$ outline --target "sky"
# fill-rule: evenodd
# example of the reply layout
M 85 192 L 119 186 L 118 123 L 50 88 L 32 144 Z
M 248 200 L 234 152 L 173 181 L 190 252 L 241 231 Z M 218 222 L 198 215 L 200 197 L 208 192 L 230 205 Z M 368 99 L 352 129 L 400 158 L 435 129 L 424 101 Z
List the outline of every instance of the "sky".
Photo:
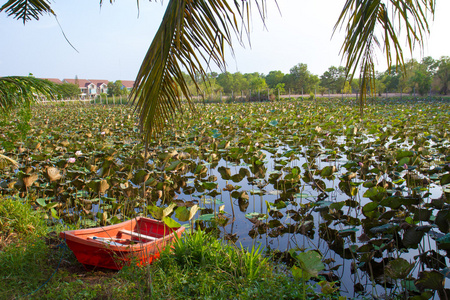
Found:
M 6 16 L 5 12 L 0 13 L 0 76 L 25 75 L 31 73 L 38 78 L 66 78 L 120 80 L 132 80 L 136 77 L 141 63 L 158 28 L 168 1 L 140 1 L 139 11 L 135 1 L 115 1 L 112 6 L 106 0 L 101 8 L 98 1 L 86 0 L 75 1 L 52 1 L 53 9 L 57 15 L 60 26 L 53 16 L 43 15 L 39 21 L 30 21 L 25 24 Z M 234 51 L 235 58 L 228 51 L 227 58 L 227 71 L 246 73 L 257 72 L 267 74 L 273 70 L 279 70 L 287 74 L 291 68 L 299 63 L 307 64 L 309 71 L 320 76 L 332 66 L 344 65 L 340 51 L 345 31 L 338 31 L 332 38 L 334 26 L 346 0 L 277 0 L 279 10 L 272 0 L 268 0 L 268 12 L 265 26 L 261 21 L 256 8 L 252 18 L 250 36 L 251 45 L 247 44 L 242 48 L 235 39 Z M 445 55 L 450 57 L 450 40 L 448 35 L 450 0 L 438 0 L 435 18 L 431 22 L 431 34 L 428 36 L 423 54 L 416 50 L 412 57 L 419 60 L 425 56 L 432 56 L 435 60 Z M 377 71 L 386 70 L 383 53 L 378 52 Z M 411 58 L 409 52 L 405 50 L 405 58 Z M 220 72 L 218 68 L 212 66 L 211 71 Z M 64 34 L 76 50 L 65 40 Z

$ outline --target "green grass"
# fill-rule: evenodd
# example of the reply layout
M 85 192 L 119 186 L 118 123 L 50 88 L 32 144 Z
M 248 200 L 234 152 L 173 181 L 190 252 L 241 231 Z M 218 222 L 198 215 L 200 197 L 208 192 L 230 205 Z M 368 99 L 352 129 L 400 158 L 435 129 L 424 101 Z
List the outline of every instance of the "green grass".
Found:
M 198 231 L 193 234 L 187 234 L 175 242 L 172 251 L 168 249 L 162 253 L 161 258 L 151 265 L 143 267 L 133 265 L 124 267 L 120 272 L 104 270 L 87 271 L 79 264 L 71 251 L 57 238 L 56 232 L 62 228 L 49 227 L 41 214 L 19 198 L 0 197 L 0 217 L 2 229 L 2 245 L 0 255 L 0 299 L 184 299 L 304 299 L 301 283 L 285 273 L 278 271 L 277 267 L 261 254 L 261 249 L 256 247 L 247 251 L 218 239 L 213 235 Z M 307 298 L 325 299 L 325 295 L 315 293 L 309 285 Z M 329 297 L 336 300 L 337 294 Z
M 32 210 L 29 204 L 25 203 L 22 199 L 15 197 L 0 197 L 0 235 L 1 240 L 6 239 L 9 234 L 19 234 L 22 236 L 32 235 L 33 236 L 46 235 L 47 229 L 43 220 L 43 215 L 36 211 Z
M 18 198 L 8 197 L 0 197 L 0 283 L 0 299 L 9 299 L 18 296 L 20 291 L 30 291 L 46 280 L 46 275 L 51 269 L 48 263 L 49 255 L 49 249 L 46 244 L 43 236 L 47 234 L 47 228 L 45 224 L 43 214 L 33 210 L 29 205 Z

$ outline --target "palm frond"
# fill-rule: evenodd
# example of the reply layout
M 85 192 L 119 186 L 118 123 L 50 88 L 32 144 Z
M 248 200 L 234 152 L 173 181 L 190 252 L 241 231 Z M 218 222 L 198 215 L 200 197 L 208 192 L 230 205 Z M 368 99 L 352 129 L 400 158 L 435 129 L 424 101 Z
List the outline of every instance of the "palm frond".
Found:
M 405 35 L 408 48 L 412 52 L 416 44 L 423 48 L 425 35 L 429 33 L 428 13 L 434 16 L 436 0 L 391 0 L 387 1 L 377 0 L 347 0 L 334 28 L 334 32 L 345 25 L 346 34 L 341 50 L 343 56 L 346 60 L 346 66 L 350 80 L 353 78 L 358 67 L 360 68 L 360 82 L 361 86 L 360 101 L 361 114 L 366 94 L 367 87 L 372 86 L 371 93 L 375 93 L 374 85 L 375 75 L 374 63 L 375 59 L 374 51 L 375 46 L 379 48 L 384 52 L 389 70 L 392 65 L 404 66 L 403 52 L 399 37 L 402 33 L 402 30 L 406 31 Z
M 188 100 L 190 108 L 193 108 L 190 92 L 182 72 L 184 69 L 194 81 L 198 90 L 199 87 L 195 79 L 199 74 L 203 79 L 207 78 L 205 68 L 212 62 L 224 70 L 225 66 L 224 56 L 225 52 L 225 46 L 231 46 L 231 32 L 237 28 L 237 22 L 232 9 L 225 0 L 208 0 L 190 1 L 170 0 L 161 24 L 144 59 L 136 79 L 134 87 L 130 96 L 140 116 L 140 129 L 145 132 L 146 141 L 156 134 L 162 131 L 165 125 L 177 110 L 181 111 L 181 94 Z
M 44 0 L 9 0 L 0 8 L 0 12 L 4 11 L 8 16 L 12 16 L 14 19 L 21 20 L 25 23 L 33 19 L 38 20 L 40 16 L 44 15 L 46 13 L 50 14 L 55 15 L 50 5 L 50 1 Z
M 0 110 L 4 112 L 8 112 L 12 109 L 19 106 L 28 104 L 37 101 L 42 97 L 49 99 L 55 99 L 60 96 L 61 93 L 59 87 L 55 84 L 47 80 L 40 79 L 29 76 L 9 76 L 7 77 L 0 77 Z

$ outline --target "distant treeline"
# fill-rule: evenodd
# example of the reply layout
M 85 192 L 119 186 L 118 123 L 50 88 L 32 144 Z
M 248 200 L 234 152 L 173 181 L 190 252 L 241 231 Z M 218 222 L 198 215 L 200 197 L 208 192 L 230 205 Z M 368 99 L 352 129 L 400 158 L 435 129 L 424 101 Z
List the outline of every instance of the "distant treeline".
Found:
M 197 77 L 199 89 L 197 89 L 192 79 L 186 74 L 184 75 L 192 96 L 202 95 L 210 97 L 214 95 L 224 95 L 238 97 L 243 93 L 252 97 L 259 97 L 263 95 L 266 99 L 270 94 L 276 95 L 297 94 L 308 94 L 313 93 L 318 95 L 359 93 L 359 79 L 355 78 L 351 81 L 346 77 L 346 68 L 332 66 L 320 76 L 313 74 L 308 70 L 307 64 L 299 63 L 291 68 L 289 73 L 285 74 L 279 70 L 271 71 L 266 75 L 256 72 L 243 74 L 239 72 L 233 73 L 226 72 L 220 74 L 213 72 L 207 74 L 207 78 Z M 404 67 L 394 66 L 383 72 L 377 72 L 375 76 L 375 90 L 377 94 L 388 93 L 398 93 L 424 95 L 429 94 L 438 95 L 436 94 L 447 95 L 450 78 L 450 57 L 444 56 L 437 60 L 430 57 L 423 58 L 421 62 L 413 59 L 408 61 Z M 127 89 L 122 88 L 121 81 L 108 82 L 108 91 L 106 96 L 126 97 L 128 93 Z M 76 85 L 63 83 L 64 97 L 69 98 L 78 96 L 79 90 Z
M 288 74 L 278 71 L 271 71 L 266 75 L 257 72 L 243 74 L 239 72 L 233 73 L 228 72 L 219 74 L 215 72 L 207 74 L 208 78 L 196 78 L 201 90 L 196 89 L 193 80 L 187 75 L 184 76 L 189 83 L 189 89 L 193 95 L 202 94 L 210 95 L 214 94 L 239 95 L 242 91 L 254 93 L 266 91 L 272 89 L 278 90 L 280 94 L 290 93 L 295 94 L 307 94 L 311 93 L 324 94 L 359 93 L 359 80 L 354 78 L 351 82 L 346 78 L 346 68 L 332 66 L 320 76 L 313 74 L 308 70 L 307 64 L 299 63 L 290 69 Z M 408 61 L 404 67 L 398 66 L 393 66 L 388 70 L 376 73 L 375 88 L 376 93 L 399 93 L 424 95 L 430 93 L 447 95 L 450 78 L 450 59 L 447 55 L 436 60 L 431 57 L 424 57 L 421 62 L 413 59 Z

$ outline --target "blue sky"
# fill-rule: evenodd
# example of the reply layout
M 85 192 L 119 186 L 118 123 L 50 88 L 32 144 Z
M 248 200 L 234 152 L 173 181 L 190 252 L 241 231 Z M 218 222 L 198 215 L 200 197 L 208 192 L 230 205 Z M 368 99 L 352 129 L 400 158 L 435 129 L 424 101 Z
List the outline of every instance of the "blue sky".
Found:
M 117 1 L 111 6 L 107 0 L 101 9 L 98 1 L 86 0 L 75 1 L 54 1 L 53 7 L 66 36 L 78 51 L 74 50 L 64 38 L 56 20 L 49 16 L 44 16 L 38 21 L 31 21 L 24 26 L 21 22 L 7 17 L 4 13 L 0 13 L 0 37 L 2 41 L 0 48 L 0 76 L 25 75 L 32 73 L 37 77 L 66 78 L 76 78 L 118 80 L 133 80 L 162 18 L 167 1 L 159 2 L 140 1 L 139 17 L 135 1 Z M 229 56 L 227 71 L 244 73 L 257 72 L 266 74 L 273 69 L 288 73 L 290 68 L 299 63 L 306 63 L 313 74 L 322 75 L 329 67 L 343 65 L 339 53 L 343 38 L 343 32 L 339 32 L 331 39 L 333 27 L 341 10 L 345 0 L 278 0 L 281 14 L 273 3 L 269 0 L 267 24 L 267 31 L 260 20 L 258 14 L 254 14 L 251 32 L 251 47 L 247 44 L 244 49 L 236 43 L 235 48 L 236 60 Z M 432 57 L 436 59 L 443 55 L 450 56 L 450 40 L 448 35 L 450 0 L 438 0 L 438 10 L 423 55 Z M 386 68 L 383 55 L 379 52 L 378 59 L 379 65 L 377 69 L 382 71 Z M 416 50 L 414 58 L 421 60 L 421 54 Z M 219 71 L 216 67 L 212 71 Z

